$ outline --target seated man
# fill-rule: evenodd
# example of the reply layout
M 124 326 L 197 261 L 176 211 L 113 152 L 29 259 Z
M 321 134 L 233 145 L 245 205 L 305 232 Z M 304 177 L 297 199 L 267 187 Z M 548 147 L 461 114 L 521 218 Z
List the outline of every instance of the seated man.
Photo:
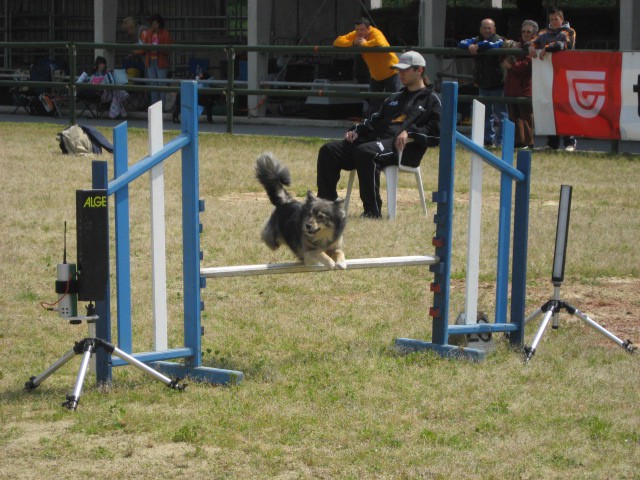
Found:
M 360 191 L 360 197 L 364 206 L 363 218 L 381 218 L 380 170 L 388 166 L 398 164 L 398 152 L 404 150 L 409 140 L 415 142 L 403 153 L 403 165 L 418 166 L 427 147 L 439 145 L 441 104 L 425 74 L 425 61 L 422 55 L 412 50 L 401 55 L 398 63 L 390 67 L 399 71 L 399 75 L 403 88 L 385 100 L 380 109 L 363 122 L 355 125 L 344 135 L 344 140 L 331 142 L 322 146 L 318 154 L 317 167 L 317 178 L 318 196 L 328 200 L 334 200 L 338 197 L 336 188 L 340 177 L 340 171 L 357 169 Z

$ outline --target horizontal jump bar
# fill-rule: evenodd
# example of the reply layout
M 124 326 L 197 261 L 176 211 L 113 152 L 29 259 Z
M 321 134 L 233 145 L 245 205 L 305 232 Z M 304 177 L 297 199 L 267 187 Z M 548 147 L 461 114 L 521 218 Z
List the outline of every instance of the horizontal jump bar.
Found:
M 279 263 L 233 266 L 202 268 L 200 271 L 201 276 L 208 278 L 263 275 L 276 274 L 327 271 L 332 270 L 323 265 L 305 265 L 301 262 L 295 263 Z M 402 256 L 398 257 L 385 257 L 362 259 L 350 259 L 346 260 L 347 270 L 369 268 L 428 265 L 433 265 L 439 263 L 439 257 L 435 256 Z
M 448 325 L 448 330 L 449 334 L 468 334 L 491 333 L 506 332 L 517 331 L 520 327 L 515 323 L 477 323 L 479 324 L 457 325 Z
M 146 363 L 162 360 L 167 360 L 180 358 L 193 357 L 193 350 L 189 348 L 176 348 L 160 351 L 146 352 L 131 354 L 129 354 L 141 362 Z M 129 365 L 129 363 L 121 359 L 112 357 L 111 361 L 113 366 L 120 366 Z

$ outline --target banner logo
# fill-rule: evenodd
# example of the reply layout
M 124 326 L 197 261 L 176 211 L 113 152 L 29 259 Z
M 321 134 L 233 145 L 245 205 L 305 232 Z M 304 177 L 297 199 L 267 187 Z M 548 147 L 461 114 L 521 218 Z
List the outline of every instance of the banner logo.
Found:
M 567 70 L 566 75 L 569 92 L 569 102 L 574 111 L 579 115 L 588 119 L 598 116 L 606 100 L 605 85 L 606 72 L 600 71 L 583 71 Z

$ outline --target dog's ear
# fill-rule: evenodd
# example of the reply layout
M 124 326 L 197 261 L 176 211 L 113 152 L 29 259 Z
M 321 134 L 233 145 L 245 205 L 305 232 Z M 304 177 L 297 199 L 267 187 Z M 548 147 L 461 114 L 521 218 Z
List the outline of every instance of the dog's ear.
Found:
M 313 191 L 309 190 L 307 192 L 306 198 L 306 202 L 309 203 L 313 202 L 318 198 L 311 192 Z

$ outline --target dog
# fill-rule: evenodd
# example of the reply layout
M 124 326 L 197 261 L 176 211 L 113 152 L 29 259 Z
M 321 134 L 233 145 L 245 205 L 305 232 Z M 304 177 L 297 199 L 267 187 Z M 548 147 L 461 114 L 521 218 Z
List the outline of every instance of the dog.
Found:
M 265 189 L 268 197 L 275 208 L 262 230 L 261 239 L 274 251 L 285 243 L 297 257 L 307 265 L 321 264 L 329 268 L 346 269 L 346 261 L 342 246 L 343 233 L 347 221 L 342 199 L 331 201 L 318 198 L 308 191 L 304 203 L 292 198 L 284 187 L 290 185 L 291 179 L 289 169 L 280 163 L 270 152 L 266 152 L 257 157 L 255 167 L 256 177 Z

